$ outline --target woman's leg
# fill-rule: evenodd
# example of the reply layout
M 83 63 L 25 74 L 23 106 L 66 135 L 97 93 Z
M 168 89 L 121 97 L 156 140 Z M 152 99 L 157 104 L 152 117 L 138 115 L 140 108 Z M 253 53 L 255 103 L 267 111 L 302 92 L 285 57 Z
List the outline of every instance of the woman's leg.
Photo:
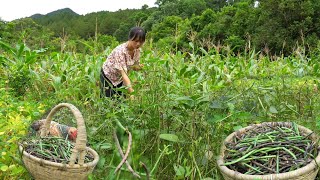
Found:
M 100 89 L 101 91 L 100 96 L 102 97 L 106 96 L 104 97 L 112 97 L 113 93 L 112 91 L 112 87 L 109 86 L 111 85 L 107 82 L 102 73 L 100 73 Z
M 104 75 L 102 71 L 101 70 L 100 77 L 100 89 L 101 91 L 100 96 L 103 97 L 105 96 L 106 97 L 120 96 L 122 95 L 122 91 L 121 91 L 117 89 L 121 88 L 123 83 L 118 84 L 120 85 L 114 86 L 113 85 Z

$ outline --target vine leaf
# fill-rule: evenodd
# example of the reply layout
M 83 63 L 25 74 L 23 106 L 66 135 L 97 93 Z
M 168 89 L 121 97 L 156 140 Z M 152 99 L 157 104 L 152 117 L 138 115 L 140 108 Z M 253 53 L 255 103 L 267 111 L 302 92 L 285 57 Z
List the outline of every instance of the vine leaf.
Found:
M 173 142 L 178 142 L 179 140 L 178 136 L 174 134 L 160 134 L 159 138 L 160 137 L 162 139 Z

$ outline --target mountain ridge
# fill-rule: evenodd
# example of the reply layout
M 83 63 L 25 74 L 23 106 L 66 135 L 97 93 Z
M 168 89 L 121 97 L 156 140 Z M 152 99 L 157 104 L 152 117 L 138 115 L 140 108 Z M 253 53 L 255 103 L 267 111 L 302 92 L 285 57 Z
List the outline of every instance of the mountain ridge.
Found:
M 61 8 L 63 9 L 58 9 L 54 11 L 50 12 L 46 14 L 42 14 L 38 13 L 32 15 L 26 18 L 29 18 L 36 19 L 45 17 L 50 16 L 56 16 L 62 14 L 67 14 L 75 16 L 81 16 L 72 10 L 73 9 L 67 8 Z

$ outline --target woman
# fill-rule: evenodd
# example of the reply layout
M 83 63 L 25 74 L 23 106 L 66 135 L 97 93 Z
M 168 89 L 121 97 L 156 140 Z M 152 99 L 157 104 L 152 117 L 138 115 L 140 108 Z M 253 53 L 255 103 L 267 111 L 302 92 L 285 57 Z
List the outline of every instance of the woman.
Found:
M 140 48 L 145 41 L 145 37 L 146 35 L 143 29 L 139 27 L 134 27 L 129 31 L 128 41 L 124 43 L 117 46 L 109 55 L 106 60 L 103 64 L 101 71 L 100 79 L 101 85 L 101 96 L 111 97 L 121 95 L 122 95 L 122 91 L 119 90 L 119 88 L 125 87 L 130 95 L 134 90 L 130 80 L 128 74 L 130 70 L 141 70 L 144 64 L 140 64 Z

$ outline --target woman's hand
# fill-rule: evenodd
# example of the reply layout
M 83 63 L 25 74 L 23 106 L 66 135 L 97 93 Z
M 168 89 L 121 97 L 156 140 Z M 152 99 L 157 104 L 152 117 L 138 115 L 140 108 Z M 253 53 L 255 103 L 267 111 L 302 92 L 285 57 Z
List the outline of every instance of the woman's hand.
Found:
M 128 87 L 128 91 L 130 94 L 134 92 L 134 89 L 132 87 Z
M 142 70 L 142 69 L 144 66 L 144 64 L 136 64 L 138 65 L 133 65 L 132 68 L 134 71 L 138 71 Z

